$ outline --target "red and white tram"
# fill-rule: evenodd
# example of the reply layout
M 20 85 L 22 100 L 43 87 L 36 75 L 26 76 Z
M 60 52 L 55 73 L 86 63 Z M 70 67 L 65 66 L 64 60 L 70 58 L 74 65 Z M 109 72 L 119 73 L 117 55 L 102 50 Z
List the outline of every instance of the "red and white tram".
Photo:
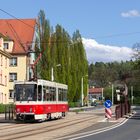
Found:
M 16 115 L 16 119 L 19 120 L 36 120 L 41 121 L 53 118 L 65 117 L 66 113 L 68 110 L 67 94 L 68 86 L 63 84 L 58 83 L 44 80 L 38 79 L 37 81 L 33 81 L 23 82 L 25 81 L 19 82 L 15 82 L 15 102 L 16 110 L 15 108 Z

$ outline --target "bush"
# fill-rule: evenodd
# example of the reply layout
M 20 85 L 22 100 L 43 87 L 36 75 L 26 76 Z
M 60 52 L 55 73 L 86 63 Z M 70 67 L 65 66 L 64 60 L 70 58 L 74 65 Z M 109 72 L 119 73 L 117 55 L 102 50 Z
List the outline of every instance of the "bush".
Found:
M 5 108 L 11 106 L 13 109 L 14 105 L 12 104 L 0 104 L 0 113 L 5 113 Z
M 7 105 L 1 104 L 0 105 L 0 113 L 4 113 L 5 111 L 5 106 Z
M 73 108 L 74 107 L 80 107 L 80 103 L 78 102 L 69 102 L 69 107 Z

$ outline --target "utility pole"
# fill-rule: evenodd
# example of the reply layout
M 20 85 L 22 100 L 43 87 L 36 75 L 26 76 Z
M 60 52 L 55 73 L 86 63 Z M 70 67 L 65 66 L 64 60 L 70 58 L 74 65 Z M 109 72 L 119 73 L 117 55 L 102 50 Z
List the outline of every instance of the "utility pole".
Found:
M 133 91 L 133 86 L 131 86 L 131 103 L 133 106 L 133 98 L 134 100 Z
M 112 83 L 112 106 L 114 103 L 114 85 Z
M 102 87 L 102 102 L 104 99 L 104 94 L 103 96 L 104 89 Z

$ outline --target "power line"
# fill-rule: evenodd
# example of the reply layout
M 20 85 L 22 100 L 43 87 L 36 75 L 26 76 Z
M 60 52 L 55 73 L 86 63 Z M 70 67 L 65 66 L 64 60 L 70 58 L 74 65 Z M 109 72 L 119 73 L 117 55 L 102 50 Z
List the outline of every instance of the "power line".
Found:
M 127 36 L 131 35 L 140 34 L 140 31 L 136 31 L 138 32 L 133 32 L 125 33 L 113 34 L 109 35 L 101 36 L 94 37 L 94 39 L 99 39 L 110 38 L 123 36 Z
M 99 39 L 110 38 L 123 36 L 127 36 L 136 34 L 140 34 L 140 31 L 138 31 L 136 32 L 122 33 L 117 34 L 113 34 L 109 35 L 101 36 L 94 37 L 94 39 Z M 0 8 L 0 12 L 1 11 L 6 14 L 14 18 L 15 19 L 16 19 L 26 25 L 33 29 L 34 29 L 34 27 L 26 23 L 13 15 L 4 10 Z
M 6 14 L 14 18 L 15 19 L 16 19 L 26 25 L 33 29 L 34 29 L 34 27 L 28 24 L 21 20 L 9 13 L 2 9 L 0 9 L 0 11 L 1 11 Z

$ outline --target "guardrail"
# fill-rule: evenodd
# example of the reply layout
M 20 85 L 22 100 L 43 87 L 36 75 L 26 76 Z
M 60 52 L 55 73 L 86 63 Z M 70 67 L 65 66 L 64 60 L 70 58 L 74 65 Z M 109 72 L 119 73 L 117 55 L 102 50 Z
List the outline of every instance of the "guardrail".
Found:
M 14 106 L 10 105 L 12 106 L 5 106 L 5 120 L 13 120 L 14 118 L 14 114 L 15 110 Z

